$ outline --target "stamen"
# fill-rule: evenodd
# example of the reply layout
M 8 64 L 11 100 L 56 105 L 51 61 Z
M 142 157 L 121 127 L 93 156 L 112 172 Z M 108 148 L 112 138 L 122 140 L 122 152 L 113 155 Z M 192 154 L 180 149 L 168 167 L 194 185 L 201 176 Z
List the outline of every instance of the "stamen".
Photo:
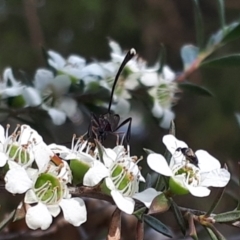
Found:
M 5 138 L 7 139 L 9 134 L 10 124 L 8 124 L 6 125 Z

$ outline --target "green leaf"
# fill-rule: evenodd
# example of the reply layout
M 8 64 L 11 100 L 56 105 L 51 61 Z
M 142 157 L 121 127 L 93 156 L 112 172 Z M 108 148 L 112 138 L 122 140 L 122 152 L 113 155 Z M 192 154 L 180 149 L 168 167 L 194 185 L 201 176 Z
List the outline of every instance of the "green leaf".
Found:
M 205 216 L 210 216 L 210 214 L 214 211 L 221 200 L 224 192 L 225 188 L 219 188 L 216 196 L 215 197 L 213 202 L 207 213 L 206 212 Z
M 13 210 L 11 213 L 0 222 L 0 231 L 4 228 L 14 219 L 16 212 L 16 210 Z
M 203 23 L 201 11 L 199 4 L 199 1 L 197 0 L 193 0 L 194 8 L 195 24 L 197 40 L 198 45 L 201 50 L 203 48 L 204 40 L 204 36 L 203 38 L 204 33 L 203 28 Z
M 233 23 L 228 26 L 224 28 L 224 34 L 223 38 L 221 42 L 225 44 L 231 41 L 233 41 L 239 38 L 240 38 L 240 22 L 235 22 Z
M 177 223 L 178 223 L 181 230 L 184 236 L 186 235 L 186 228 L 187 230 L 185 219 L 184 219 L 182 214 L 176 203 L 170 198 L 169 200 L 171 203 L 171 208 L 173 211 L 175 218 L 176 216 Z
M 207 46 L 210 47 L 214 45 L 216 45 L 221 44 L 218 46 L 223 46 L 223 45 L 228 43 L 239 38 L 240 36 L 240 22 L 234 22 L 224 27 L 224 29 L 220 30 L 216 33 L 211 36 L 208 42 Z
M 215 217 L 214 215 L 214 219 L 216 222 L 225 223 L 223 222 L 228 222 L 235 221 L 240 219 L 240 210 L 236 211 L 232 211 L 219 214 L 218 213 Z
M 218 4 L 218 9 L 220 21 L 221 28 L 224 30 L 225 26 L 225 11 L 224 0 L 217 0 Z
M 136 218 L 139 220 L 142 220 L 143 215 L 147 208 L 146 207 L 142 207 L 144 208 L 141 208 L 134 212 L 133 215 L 137 217 Z
M 168 198 L 167 199 L 164 193 L 162 193 L 160 194 L 154 198 L 149 208 L 149 210 L 148 214 L 160 213 L 163 212 L 167 211 L 170 207 L 170 204 Z
M 207 88 L 197 85 L 194 84 L 189 82 L 183 82 L 185 83 L 180 83 L 179 86 L 181 89 L 186 90 L 193 93 L 197 95 L 203 96 L 212 97 L 213 95 Z
M 204 226 L 207 231 L 209 235 L 212 240 L 226 240 L 226 238 L 213 226 L 215 225 L 209 224 L 205 226 Z
M 160 54 L 159 58 L 160 66 L 157 72 L 160 74 L 161 74 L 166 61 L 166 50 L 164 45 L 162 43 L 161 45 Z
M 202 67 L 239 67 L 240 63 L 240 54 L 233 54 L 231 55 L 230 55 L 218 58 L 212 59 L 205 61 L 204 61 L 199 65 Z
M 210 228 L 206 227 L 204 227 L 206 230 L 211 240 L 218 240 L 218 238 Z
M 155 218 L 150 215 L 147 215 L 145 213 L 143 219 L 145 223 L 158 232 L 159 232 L 168 237 L 173 238 L 172 233 L 169 228 L 165 225 L 159 220 Z

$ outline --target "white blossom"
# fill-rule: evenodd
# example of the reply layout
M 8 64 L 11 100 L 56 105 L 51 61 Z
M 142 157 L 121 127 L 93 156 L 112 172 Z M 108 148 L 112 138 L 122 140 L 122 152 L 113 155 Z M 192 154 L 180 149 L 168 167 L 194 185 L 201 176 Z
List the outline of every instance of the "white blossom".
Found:
M 113 149 L 103 149 L 103 160 L 105 165 L 108 170 L 108 175 L 105 180 L 106 187 L 108 188 L 113 199 L 119 209 L 128 214 L 132 214 L 134 210 L 135 203 L 134 199 L 137 199 L 141 201 L 148 207 L 150 206 L 153 199 L 160 193 L 155 190 L 151 188 L 147 189 L 142 192 L 139 192 L 139 181 L 145 181 L 140 171 L 136 161 L 135 157 L 130 157 L 125 151 L 123 146 L 118 146 Z
M 69 171 L 67 163 L 62 165 L 61 167 L 52 165 L 47 168 L 44 172 L 35 170 L 34 174 L 30 174 L 28 169 L 24 169 L 14 162 L 11 162 L 10 169 L 5 175 L 6 188 L 10 193 L 17 194 L 26 193 L 24 200 L 25 204 L 28 204 L 26 215 L 25 217 L 27 226 L 32 229 L 39 229 L 45 230 L 52 224 L 52 217 L 56 217 L 60 213 L 60 209 L 62 209 L 65 220 L 75 226 L 79 226 L 86 221 L 86 208 L 84 202 L 81 198 L 71 198 L 67 185 L 66 185 L 68 178 L 64 178 L 68 175 Z
M 50 159 L 50 154 L 47 150 L 47 146 L 43 141 L 42 137 L 33 129 L 27 125 L 18 125 L 15 129 L 12 134 L 9 134 L 10 125 L 7 126 L 6 131 L 0 124 L 0 156 L 1 154 L 0 162 L 0 166 L 4 166 L 7 162 L 12 161 L 16 162 L 16 163 L 25 168 L 26 168 L 32 165 L 33 161 L 35 161 L 38 167 L 38 168 L 42 168 L 46 166 Z M 46 156 L 45 151 L 47 151 L 48 156 Z
M 175 95 L 178 90 L 177 84 L 178 83 L 174 82 L 175 78 L 175 74 L 168 66 L 164 66 L 161 74 L 160 75 L 157 71 L 153 72 L 148 72 L 142 75 L 140 79 L 140 82 L 144 85 L 148 87 L 152 87 L 148 90 L 149 95 L 152 97 L 153 101 L 152 113 L 154 117 L 161 119 L 160 126 L 164 128 L 169 128 L 170 124 L 170 122 L 174 119 L 175 115 L 172 111 L 171 109 L 174 104 L 175 104 L 176 100 L 176 99 Z
M 153 153 L 149 154 L 147 161 L 150 168 L 159 173 L 166 176 L 170 176 L 170 189 L 172 183 L 175 187 L 175 191 L 179 190 L 179 195 L 181 191 L 184 194 L 188 192 L 195 196 L 200 197 L 208 196 L 210 193 L 210 189 L 207 187 L 222 187 L 226 186 L 230 179 L 230 173 L 225 169 L 221 167 L 219 161 L 204 150 L 199 150 L 195 152 L 197 158 L 197 162 L 192 162 L 181 152 L 181 148 L 188 148 L 186 143 L 177 139 L 172 135 L 165 135 L 163 138 L 163 142 L 166 146 L 169 151 L 172 155 L 172 157 L 169 166 L 166 160 L 161 154 Z

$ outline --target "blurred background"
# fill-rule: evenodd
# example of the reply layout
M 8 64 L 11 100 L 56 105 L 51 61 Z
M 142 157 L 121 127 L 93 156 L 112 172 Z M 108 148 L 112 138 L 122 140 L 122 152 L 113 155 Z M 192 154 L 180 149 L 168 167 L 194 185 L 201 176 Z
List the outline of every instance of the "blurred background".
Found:
M 110 59 L 107 37 L 109 37 L 117 41 L 124 49 L 135 48 L 139 54 L 151 64 L 155 64 L 162 42 L 165 46 L 167 54 L 167 64 L 176 72 L 182 71 L 182 63 L 179 51 L 184 44 L 196 44 L 196 34 L 194 22 L 193 4 L 191 0 L 180 1 L 176 0 L 75 0 L 68 1 L 49 0 L 0 0 L 0 68 L 1 72 L 9 66 L 17 70 L 24 70 L 32 79 L 37 68 L 45 67 L 45 61 L 42 55 L 41 48 L 54 50 L 66 57 L 73 53 L 83 56 L 89 61 L 93 59 L 104 60 Z M 204 149 L 208 151 L 223 163 L 227 163 L 236 183 L 238 171 L 237 166 L 240 154 L 240 129 L 234 114 L 240 110 L 240 67 L 234 68 L 207 68 L 201 69 L 192 74 L 189 81 L 203 85 L 213 93 L 215 97 L 201 97 L 185 91 L 178 103 L 173 109 L 176 115 L 175 121 L 178 138 L 188 143 L 193 150 Z M 102 239 L 107 230 L 113 208 L 106 203 L 89 200 L 89 220 L 80 230 L 69 226 L 59 224 L 56 219 L 56 229 L 48 234 L 32 236 L 28 239 L 89 239 Z M 131 149 L 132 155 L 144 155 L 143 148 L 148 148 L 158 152 L 163 152 L 162 136 L 168 132 L 160 128 L 155 120 L 147 116 L 148 111 L 142 103 L 133 99 L 134 105 L 138 111 L 143 112 L 145 123 L 140 132 L 134 133 L 131 142 Z M 37 129 L 48 144 L 54 141 L 60 144 L 70 141 L 73 133 L 81 134 L 86 132 L 86 126 L 90 123 L 87 117 L 82 125 L 75 126 L 69 121 L 61 126 L 48 125 L 51 135 L 45 130 Z M 206 40 L 220 28 L 216 1 L 199 0 L 203 15 Z M 232 180 L 227 188 L 223 200 L 215 212 L 231 210 L 237 206 L 236 196 L 239 192 L 239 187 Z M 207 210 L 216 193 L 215 189 L 211 195 L 203 201 L 187 196 L 175 199 L 181 206 L 196 207 L 202 210 Z M 229 0 L 225 2 L 227 24 L 240 18 L 240 0 Z M 228 53 L 240 52 L 239 39 L 215 52 L 215 57 Z M 123 227 L 129 231 L 124 231 L 124 239 L 132 239 L 131 230 L 136 224 L 133 217 L 124 216 L 124 222 Z M 179 233 L 179 228 L 172 215 L 168 213 L 158 216 L 164 223 L 171 226 L 174 232 Z M 228 226 L 220 226 L 222 233 L 226 234 L 227 239 L 239 239 L 234 237 L 239 235 L 239 230 Z M 166 239 L 152 230 L 146 233 L 146 239 Z M 145 175 L 150 170 L 142 160 L 143 171 Z M 201 239 L 207 239 L 204 231 L 199 227 Z M 181 234 L 177 234 L 175 239 L 183 239 Z M 14 233 L 14 229 L 22 229 L 15 226 L 9 230 Z M 22 235 L 12 235 L 20 239 Z M 1 123 L 6 124 L 7 120 Z M 63 234 L 67 232 L 67 236 Z

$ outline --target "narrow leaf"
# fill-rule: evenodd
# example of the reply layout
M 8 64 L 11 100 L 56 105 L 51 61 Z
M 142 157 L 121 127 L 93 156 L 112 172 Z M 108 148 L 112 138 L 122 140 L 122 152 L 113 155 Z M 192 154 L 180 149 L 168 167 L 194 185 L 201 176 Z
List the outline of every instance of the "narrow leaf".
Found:
M 187 230 L 185 219 L 184 219 L 182 214 L 176 203 L 170 198 L 169 201 L 170 199 L 171 204 L 171 208 L 173 211 L 175 218 L 176 216 L 177 223 L 178 223 L 181 230 L 184 236 L 186 235 L 186 228 Z
M 148 214 L 151 214 L 164 212 L 168 210 L 170 206 L 169 200 L 166 197 L 164 193 L 162 193 L 160 194 L 154 198 L 149 208 L 149 210 Z
M 240 36 L 240 24 L 239 22 L 235 22 L 231 24 L 227 27 L 225 27 L 224 32 L 224 36 L 222 40 L 222 43 L 226 44 L 227 43 L 234 40 L 238 39 Z
M 193 0 L 194 8 L 195 24 L 197 38 L 197 42 L 200 49 L 204 48 L 203 47 L 204 41 L 204 36 L 203 38 L 204 33 L 203 28 L 203 23 L 201 11 L 199 4 L 199 1 L 197 0 Z
M 215 197 L 213 202 L 207 213 L 205 215 L 206 217 L 210 216 L 210 214 L 214 211 L 221 200 L 224 192 L 225 188 L 219 188 L 217 193 L 216 197 Z
M 225 24 L 225 11 L 224 0 L 217 0 L 218 4 L 218 8 L 220 23 L 222 30 L 224 30 Z
M 204 61 L 200 64 L 200 67 L 239 67 L 240 63 L 240 54 L 234 54 L 230 55 L 218 58 L 208 60 Z
M 235 221 L 240 219 L 240 210 L 236 211 L 232 211 L 219 214 L 218 214 L 214 216 L 214 220 L 217 222 L 223 223 L 224 222 L 228 222 Z
M 218 240 L 218 238 L 217 237 L 211 229 L 207 227 L 204 227 L 208 234 L 211 240 Z
M 142 217 L 147 208 L 146 207 L 142 207 L 144 208 L 141 208 L 134 212 L 133 215 L 137 217 L 136 218 L 139 220 L 142 220 Z
M 13 221 L 14 218 L 16 213 L 16 210 L 13 210 L 11 213 L 0 222 L 0 231 L 4 228 L 12 221 Z
M 193 93 L 197 95 L 203 96 L 212 97 L 213 95 L 207 88 L 197 85 L 194 84 L 189 82 L 183 82 L 185 83 L 180 83 L 179 86 L 181 89 L 186 90 Z
M 107 240 L 120 240 L 121 238 L 121 209 L 120 211 L 117 207 L 116 210 L 113 212 L 109 228 Z
M 160 54 L 159 58 L 160 66 L 157 72 L 160 74 L 161 74 L 166 61 L 166 50 L 164 45 L 162 43 L 161 45 Z
M 207 44 L 208 48 L 213 46 L 214 45 L 219 47 L 223 46 L 231 41 L 238 39 L 240 36 L 240 22 L 234 22 L 224 27 L 224 29 L 222 29 L 217 32 L 211 36 Z
M 158 232 L 159 232 L 168 237 L 172 238 L 172 233 L 169 228 L 165 225 L 159 220 L 150 215 L 147 215 L 145 213 L 143 219 L 145 223 Z
M 206 230 L 211 234 L 209 234 L 212 239 L 215 240 L 226 240 L 226 239 L 212 224 L 208 223 L 208 224 L 204 226 L 208 229 Z

